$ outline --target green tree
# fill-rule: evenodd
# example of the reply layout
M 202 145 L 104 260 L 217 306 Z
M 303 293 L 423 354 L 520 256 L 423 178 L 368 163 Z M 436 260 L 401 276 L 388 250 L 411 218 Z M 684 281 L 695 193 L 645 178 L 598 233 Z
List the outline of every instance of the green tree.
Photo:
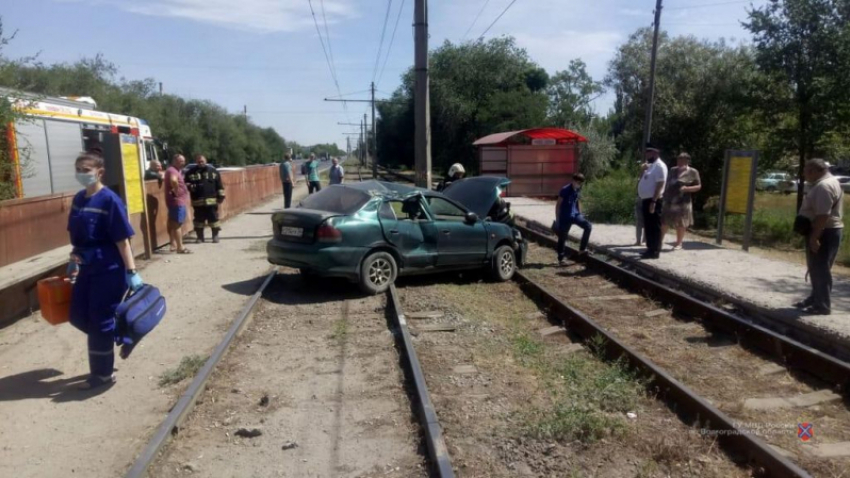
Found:
M 545 124 L 548 105 L 546 90 L 549 75 L 529 58 L 525 50 L 517 47 L 513 38 L 507 37 L 455 45 L 448 41 L 430 54 L 432 152 L 433 166 L 436 171 L 445 171 L 452 163 L 461 162 L 471 171 L 477 167 L 473 142 L 480 137 L 496 132 L 540 126 Z M 379 104 L 380 120 L 378 131 L 378 144 L 381 164 L 413 165 L 413 70 L 402 76 L 402 84 L 395 92 L 390 101 Z
M 47 96 L 91 96 L 97 101 L 99 110 L 125 114 L 145 119 L 150 125 L 156 137 L 168 143 L 171 152 L 187 155 L 203 154 L 216 165 L 239 165 L 268 163 L 278 160 L 286 149 L 286 141 L 273 128 L 262 128 L 252 123 L 242 115 L 229 113 L 223 108 L 209 101 L 188 100 L 172 95 L 159 95 L 157 85 L 154 79 L 130 80 L 116 77 L 118 69 L 101 55 L 71 64 L 61 63 L 46 65 L 30 59 L 11 60 L 2 55 L 2 49 L 11 39 L 2 36 L 2 22 L 0 22 L 0 86 Z M 6 112 L 0 120 L 5 125 L 14 111 L 4 98 L 0 108 Z M 10 161 L 0 161 L 0 168 L 9 168 Z M 0 171 L 0 177 L 9 178 L 9 171 Z M 9 150 L 3 147 L 3 153 Z
M 719 194 L 722 164 L 726 149 L 743 149 L 761 146 L 763 138 L 757 133 L 761 127 L 755 116 L 752 98 L 754 85 L 758 84 L 758 75 L 751 50 L 744 46 L 731 47 L 722 41 L 699 40 L 691 36 L 670 38 L 665 32 L 659 37 L 654 114 L 651 137 L 664 149 L 662 157 L 668 158 L 682 151 L 688 151 L 693 158 L 693 165 L 702 172 L 703 189 L 697 197 L 696 208 L 700 208 L 707 197 Z M 627 43 L 620 47 L 610 65 L 606 83 L 615 93 L 613 127 L 621 157 L 626 164 L 639 158 L 646 102 L 652 32 L 644 27 L 631 35 Z
M 580 58 L 571 61 L 567 70 L 557 72 L 551 77 L 547 90 L 547 94 L 549 98 L 548 112 L 549 122 L 558 127 L 566 128 L 589 122 L 593 115 L 590 105 L 591 101 L 603 93 L 605 89 L 602 82 L 594 80 L 586 71 L 586 65 Z
M 611 135 L 610 130 L 605 123 L 588 120 L 588 122 L 573 126 L 573 130 L 585 137 L 588 141 L 580 146 L 580 169 L 589 181 L 599 178 L 607 173 L 614 162 L 618 154 L 615 141 Z
M 773 123 L 772 134 L 781 141 L 792 140 L 799 159 L 798 174 L 801 179 L 804 163 L 813 153 L 826 150 L 831 139 L 837 139 L 829 133 L 845 125 L 848 119 L 848 92 L 850 68 L 850 30 L 847 25 L 850 14 L 850 2 L 838 0 L 776 0 L 749 11 L 749 21 L 744 25 L 753 35 L 758 67 L 774 86 L 760 95 L 765 113 L 782 121 Z M 802 202 L 803 184 L 800 180 L 797 199 L 798 209 Z

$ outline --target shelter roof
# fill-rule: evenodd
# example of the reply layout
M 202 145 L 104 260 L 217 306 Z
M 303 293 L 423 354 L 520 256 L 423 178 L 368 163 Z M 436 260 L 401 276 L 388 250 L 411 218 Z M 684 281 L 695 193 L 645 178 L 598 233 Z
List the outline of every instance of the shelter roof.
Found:
M 499 133 L 489 135 L 475 141 L 473 145 L 477 146 L 488 145 L 505 145 L 509 143 L 521 142 L 521 138 L 527 138 L 531 140 L 538 139 L 554 139 L 557 144 L 565 144 L 583 142 L 587 142 L 586 138 L 572 131 L 559 128 L 535 128 L 529 129 Z

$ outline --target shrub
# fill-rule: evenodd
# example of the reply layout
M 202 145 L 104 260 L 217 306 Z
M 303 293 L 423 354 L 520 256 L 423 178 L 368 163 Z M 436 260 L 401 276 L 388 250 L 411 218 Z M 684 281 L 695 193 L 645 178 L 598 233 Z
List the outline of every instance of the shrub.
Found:
M 624 170 L 615 170 L 603 178 L 588 182 L 584 188 L 583 197 L 583 204 L 584 212 L 591 221 L 602 223 L 619 224 L 628 224 L 634 222 L 634 209 L 637 179 L 634 174 Z

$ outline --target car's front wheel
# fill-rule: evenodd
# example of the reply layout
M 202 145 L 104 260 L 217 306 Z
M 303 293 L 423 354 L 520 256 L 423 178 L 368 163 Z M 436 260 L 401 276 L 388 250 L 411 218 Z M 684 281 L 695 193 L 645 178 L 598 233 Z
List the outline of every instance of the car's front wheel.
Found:
M 510 280 L 516 272 L 517 266 L 515 252 L 510 246 L 505 245 L 500 247 L 496 250 L 492 260 L 491 271 L 493 278 L 498 281 L 503 282 Z
M 368 255 L 364 260 L 361 268 L 359 284 L 364 293 L 373 295 L 385 292 L 395 280 L 397 276 L 397 265 L 393 256 L 387 252 L 379 251 Z

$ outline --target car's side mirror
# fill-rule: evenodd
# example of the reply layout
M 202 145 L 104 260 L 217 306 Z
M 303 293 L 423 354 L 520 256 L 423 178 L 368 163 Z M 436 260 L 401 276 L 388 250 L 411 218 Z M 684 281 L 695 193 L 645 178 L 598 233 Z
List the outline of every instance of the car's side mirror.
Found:
M 469 224 L 475 224 L 478 220 L 479 219 L 477 215 L 473 212 L 468 212 L 465 216 L 465 222 Z

